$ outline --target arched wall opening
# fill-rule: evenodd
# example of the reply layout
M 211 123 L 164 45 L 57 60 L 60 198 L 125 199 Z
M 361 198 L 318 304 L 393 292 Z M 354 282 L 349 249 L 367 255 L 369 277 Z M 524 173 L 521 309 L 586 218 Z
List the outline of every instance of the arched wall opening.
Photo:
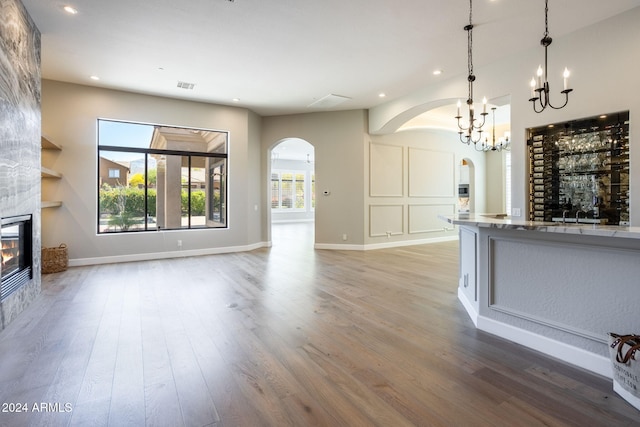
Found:
M 268 206 L 269 241 L 273 246 L 274 240 L 287 239 L 312 247 L 314 242 L 313 236 L 315 216 L 315 151 L 313 145 L 304 139 L 292 137 L 276 141 L 269 149 L 268 153 L 269 159 L 267 179 L 269 191 Z M 278 227 L 278 233 L 274 233 L 274 226 Z
M 459 162 L 458 207 L 458 213 L 472 213 L 476 212 L 475 208 L 476 202 L 476 173 L 474 161 L 466 157 Z

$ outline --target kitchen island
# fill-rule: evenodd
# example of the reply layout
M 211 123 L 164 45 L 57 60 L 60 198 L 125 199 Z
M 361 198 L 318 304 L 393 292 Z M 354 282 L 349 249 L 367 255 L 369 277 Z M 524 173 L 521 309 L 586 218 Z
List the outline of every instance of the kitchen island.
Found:
M 441 219 L 459 227 L 460 251 L 458 296 L 477 328 L 489 332 L 602 375 L 613 377 L 608 356 L 607 332 L 628 333 L 640 333 L 640 318 L 638 312 L 640 305 L 640 227 L 529 221 L 498 215 L 472 215 L 440 216 Z

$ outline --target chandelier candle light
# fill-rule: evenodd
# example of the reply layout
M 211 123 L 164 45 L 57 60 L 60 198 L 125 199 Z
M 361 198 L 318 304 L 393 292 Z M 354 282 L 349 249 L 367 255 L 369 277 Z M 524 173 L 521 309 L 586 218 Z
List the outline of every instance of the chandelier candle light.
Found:
M 468 37 L 468 98 L 466 102 L 468 106 L 468 126 L 464 126 L 460 123 L 462 118 L 461 111 L 461 101 L 459 100 L 457 104 L 457 123 L 459 130 L 460 142 L 469 145 L 472 141 L 475 147 L 482 139 L 482 128 L 485 123 L 487 114 L 487 100 L 483 97 L 483 105 L 481 124 L 479 119 L 476 119 L 474 114 L 473 87 L 473 83 L 475 80 L 475 76 L 473 73 L 472 50 L 472 32 L 473 28 L 472 19 L 472 0 L 470 0 L 469 17 L 469 24 L 464 27 L 464 30 L 467 31 Z
M 483 151 L 498 151 L 498 152 L 503 150 L 510 151 L 510 132 L 505 132 L 503 137 L 498 138 L 498 143 L 496 143 L 495 126 L 495 113 L 496 107 L 492 107 L 492 117 L 493 121 L 492 132 L 492 139 L 490 143 L 487 135 L 482 145 Z
M 563 90 L 560 92 L 565 95 L 565 101 L 563 105 L 559 106 L 552 105 L 550 101 L 548 77 L 547 71 L 548 53 L 547 54 L 548 46 L 552 43 L 552 39 L 549 35 L 548 26 L 548 0 L 545 0 L 545 32 L 541 42 L 544 47 L 545 52 L 544 57 L 544 69 L 539 65 L 537 72 L 537 78 L 532 78 L 530 83 L 531 89 L 531 98 L 529 99 L 533 104 L 533 108 L 536 113 L 541 113 L 548 106 L 554 109 L 559 109 L 563 108 L 567 105 L 569 93 L 573 90 L 568 87 L 568 80 L 570 75 L 569 70 L 565 67 L 563 75 Z

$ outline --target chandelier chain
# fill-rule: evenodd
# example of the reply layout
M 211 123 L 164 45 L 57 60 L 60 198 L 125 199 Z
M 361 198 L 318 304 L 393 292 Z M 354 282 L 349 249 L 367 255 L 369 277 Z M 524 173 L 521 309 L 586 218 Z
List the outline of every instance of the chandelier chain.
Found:
M 548 26 L 548 0 L 545 0 L 545 31 L 544 36 L 546 39 L 549 35 Z
M 486 111 L 486 97 L 483 101 L 483 109 L 478 118 L 474 113 L 473 86 L 475 79 L 473 67 L 473 23 L 472 4 L 473 0 L 469 0 L 469 24 L 465 25 L 464 29 L 467 33 L 468 44 L 467 44 L 468 74 L 467 80 L 468 84 L 468 97 L 466 102 L 468 113 L 468 122 L 465 126 L 461 122 L 462 117 L 460 109 L 462 103 L 458 100 L 458 113 L 456 117 L 459 130 L 460 141 L 468 145 L 472 142 L 478 150 L 478 143 L 482 141 L 483 126 L 485 125 L 486 117 L 488 114 Z M 482 147 L 486 146 L 483 142 Z
M 467 31 L 468 35 L 468 67 L 469 75 L 473 75 L 472 49 L 473 40 L 472 33 L 473 26 L 472 19 L 472 0 L 470 0 L 469 21 L 469 27 L 468 25 L 469 30 Z

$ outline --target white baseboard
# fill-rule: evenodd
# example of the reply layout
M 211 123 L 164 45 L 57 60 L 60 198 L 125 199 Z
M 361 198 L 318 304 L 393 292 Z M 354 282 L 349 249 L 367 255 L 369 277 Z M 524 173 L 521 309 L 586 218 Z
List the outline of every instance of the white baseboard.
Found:
M 314 243 L 314 249 L 331 250 L 344 250 L 357 251 L 361 251 L 365 250 L 365 245 L 345 244 L 334 244 Z
M 312 223 L 315 221 L 313 217 L 308 219 L 304 218 L 300 219 L 291 219 L 283 218 L 281 219 L 273 218 L 273 214 L 272 217 L 271 223 L 274 224 L 285 224 L 292 223 L 290 224 L 297 223 Z
M 608 378 L 613 378 L 611 363 L 608 357 L 602 356 L 568 344 L 528 331 L 479 315 L 477 325 L 478 329 L 485 331 L 535 350 L 568 363 L 582 368 Z
M 467 297 L 462 290 L 458 286 L 458 298 L 463 305 L 472 321 L 477 329 L 478 325 L 478 313 L 475 309 L 471 301 L 469 301 Z
M 364 251 L 371 250 L 401 247 L 435 243 L 458 240 L 458 235 L 451 236 L 425 239 L 407 240 L 381 243 L 357 245 L 355 244 L 330 244 L 316 243 L 314 246 L 315 249 L 342 250 Z
M 151 253 L 147 253 L 101 257 L 85 258 L 69 259 L 69 267 L 106 264 L 140 261 L 177 258 L 228 253 L 249 251 L 265 247 L 271 247 L 270 242 L 260 242 L 250 245 L 200 249 L 190 250 L 174 251 Z

